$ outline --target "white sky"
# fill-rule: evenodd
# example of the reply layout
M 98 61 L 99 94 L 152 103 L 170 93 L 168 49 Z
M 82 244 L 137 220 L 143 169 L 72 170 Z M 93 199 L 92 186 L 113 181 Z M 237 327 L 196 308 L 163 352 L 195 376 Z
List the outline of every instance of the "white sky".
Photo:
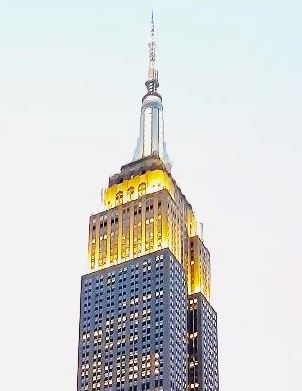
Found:
M 77 342 L 79 308 L 80 276 L 85 272 L 89 214 L 99 210 L 101 188 L 106 186 L 108 177 L 131 159 L 138 135 L 140 105 L 147 73 L 148 39 L 151 8 L 155 10 L 160 91 L 163 95 L 167 147 L 173 163 L 173 175 L 204 223 L 205 241 L 212 254 L 212 302 L 219 315 L 219 354 L 221 391 L 299 390 L 302 344 L 301 291 L 301 172 L 302 2 L 298 0 L 185 1 L 91 0 L 0 0 L 0 98 L 1 236 L 2 366 L 1 387 L 6 390 L 76 390 Z

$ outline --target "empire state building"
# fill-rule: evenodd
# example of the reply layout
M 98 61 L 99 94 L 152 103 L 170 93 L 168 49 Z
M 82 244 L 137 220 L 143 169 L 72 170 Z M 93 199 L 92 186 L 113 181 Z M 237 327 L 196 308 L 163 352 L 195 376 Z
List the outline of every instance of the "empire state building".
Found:
M 159 93 L 158 72 L 155 65 L 154 21 L 152 15 L 148 78 L 145 84 L 147 90 L 142 100 L 139 136 L 133 160 L 121 167 L 120 172 L 109 177 L 108 186 L 104 192 L 101 211 L 91 216 L 89 224 L 89 273 L 82 276 L 81 285 L 77 391 L 143 391 L 147 390 L 168 391 L 219 391 L 218 368 L 217 316 L 210 303 L 211 281 L 210 254 L 198 232 L 198 225 L 191 205 L 177 184 L 171 173 L 171 165 L 165 145 L 162 97 Z

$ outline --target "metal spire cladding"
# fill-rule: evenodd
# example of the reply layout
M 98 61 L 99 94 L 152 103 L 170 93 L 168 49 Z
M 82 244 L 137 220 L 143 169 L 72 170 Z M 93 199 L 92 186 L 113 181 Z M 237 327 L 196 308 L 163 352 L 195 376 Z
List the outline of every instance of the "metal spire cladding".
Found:
M 162 97 L 157 91 L 159 86 L 158 77 L 158 72 L 155 65 L 155 50 L 156 46 L 155 39 L 154 18 L 152 11 L 151 26 L 151 38 L 149 44 L 149 59 L 148 80 L 144 83 L 147 89 L 147 93 L 142 100 L 142 104 L 140 122 L 140 131 L 136 149 L 134 155 L 133 162 L 148 156 L 158 156 L 163 162 L 170 173 L 171 168 L 171 164 L 166 151 L 166 145 L 164 139 L 164 131 L 163 112 Z
M 151 39 L 149 45 L 149 66 L 148 79 L 145 84 L 147 88 L 148 93 L 152 94 L 157 92 L 157 88 L 159 87 L 158 78 L 158 72 L 155 67 L 155 51 L 156 45 L 154 37 L 154 21 L 153 12 L 152 10 L 151 27 Z

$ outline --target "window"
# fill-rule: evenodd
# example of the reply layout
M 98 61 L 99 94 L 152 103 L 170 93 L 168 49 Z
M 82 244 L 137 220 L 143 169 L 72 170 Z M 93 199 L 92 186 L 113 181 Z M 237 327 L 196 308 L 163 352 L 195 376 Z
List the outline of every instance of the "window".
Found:
M 134 193 L 134 189 L 135 188 L 131 187 L 127 190 L 127 200 L 129 201 L 133 200 Z
M 123 193 L 124 192 L 120 191 L 116 194 L 116 206 L 121 205 L 123 202 Z
M 144 182 L 140 184 L 138 188 L 138 196 L 142 196 L 146 194 L 146 182 L 145 184 Z

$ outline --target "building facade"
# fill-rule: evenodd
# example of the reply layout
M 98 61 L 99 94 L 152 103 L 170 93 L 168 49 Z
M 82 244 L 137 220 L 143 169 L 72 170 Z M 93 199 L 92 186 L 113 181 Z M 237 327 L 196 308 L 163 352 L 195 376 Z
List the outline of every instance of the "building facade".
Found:
M 152 16 L 148 79 L 146 83 L 147 92 L 142 101 L 139 138 L 132 162 L 122 166 L 120 172 L 110 177 L 108 186 L 103 195 L 101 212 L 91 216 L 89 224 L 89 272 L 82 277 L 78 362 L 78 391 L 143 391 L 147 390 L 180 391 L 190 390 L 203 391 L 218 391 L 217 316 L 210 304 L 210 254 L 198 232 L 198 225 L 192 208 L 171 174 L 171 165 L 166 149 L 164 134 L 162 97 L 158 92 L 158 73 L 155 66 L 154 22 Z

